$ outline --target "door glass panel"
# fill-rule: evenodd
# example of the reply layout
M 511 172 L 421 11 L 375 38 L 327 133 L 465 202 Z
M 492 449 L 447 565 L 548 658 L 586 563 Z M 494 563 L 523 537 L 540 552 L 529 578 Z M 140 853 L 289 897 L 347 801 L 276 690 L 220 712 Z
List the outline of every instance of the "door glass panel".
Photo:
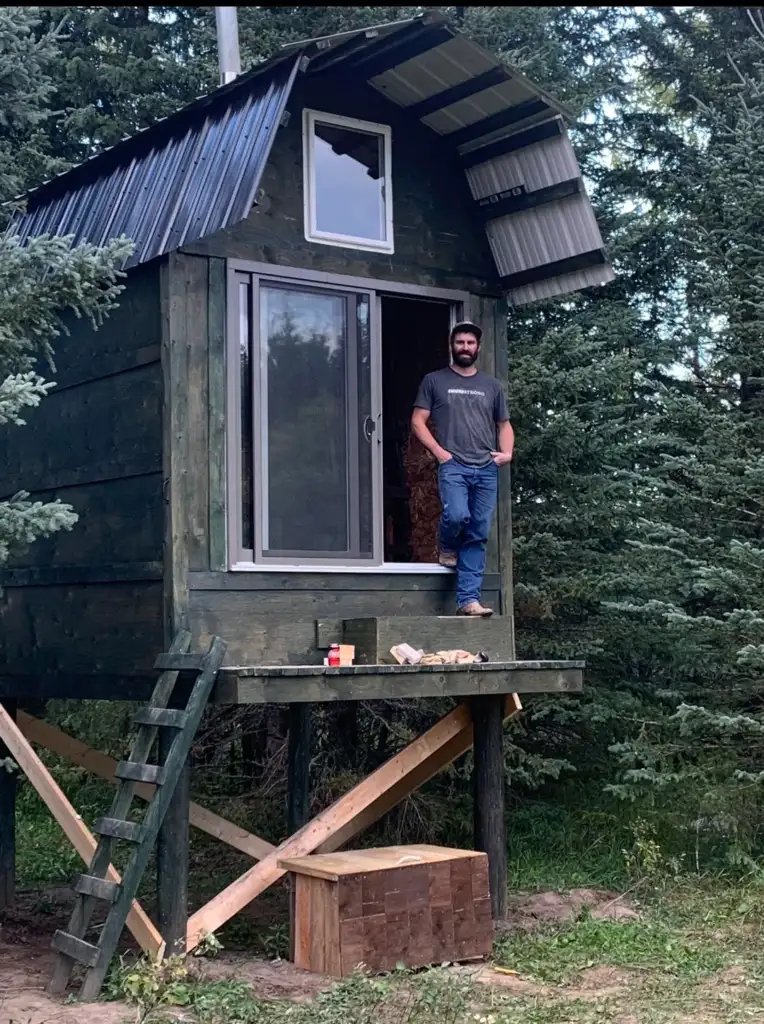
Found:
M 359 327 L 364 321 L 368 332 L 369 302 L 354 295 L 262 284 L 260 289 L 261 393 L 260 422 L 262 499 L 262 554 L 273 557 L 299 556 L 312 558 L 372 557 L 371 494 L 364 494 L 361 508 L 361 466 L 371 480 L 370 444 L 365 440 L 359 404 L 359 382 L 362 378 L 359 355 Z

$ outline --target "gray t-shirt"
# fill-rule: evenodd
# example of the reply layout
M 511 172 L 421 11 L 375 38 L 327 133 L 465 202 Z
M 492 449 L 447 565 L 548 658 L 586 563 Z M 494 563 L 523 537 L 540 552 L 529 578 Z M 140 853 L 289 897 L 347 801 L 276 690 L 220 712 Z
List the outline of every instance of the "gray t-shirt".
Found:
M 455 459 L 466 465 L 482 467 L 492 462 L 490 452 L 496 450 L 497 442 L 496 424 L 509 419 L 507 404 L 502 388 L 498 380 L 480 371 L 470 376 L 465 376 L 449 367 L 427 374 L 421 383 L 414 405 L 431 412 L 430 425 L 440 445 L 453 455 Z

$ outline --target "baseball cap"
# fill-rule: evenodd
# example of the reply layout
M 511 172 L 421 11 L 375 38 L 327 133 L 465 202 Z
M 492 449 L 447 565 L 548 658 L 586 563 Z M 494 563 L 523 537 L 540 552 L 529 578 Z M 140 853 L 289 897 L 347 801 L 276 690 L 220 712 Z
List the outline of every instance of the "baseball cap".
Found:
M 482 329 L 476 324 L 470 321 L 464 321 L 457 323 L 451 330 L 450 335 L 451 341 L 458 332 L 468 332 L 473 333 L 476 337 L 479 344 L 482 337 Z

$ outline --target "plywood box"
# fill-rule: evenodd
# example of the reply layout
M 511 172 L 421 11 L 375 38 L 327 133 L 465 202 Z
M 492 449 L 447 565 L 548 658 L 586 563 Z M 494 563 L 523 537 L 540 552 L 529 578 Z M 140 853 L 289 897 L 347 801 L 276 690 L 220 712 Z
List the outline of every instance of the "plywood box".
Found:
M 396 616 L 347 619 L 343 621 L 343 642 L 355 645 L 356 664 L 394 664 L 395 660 L 390 653 L 391 647 L 404 643 L 426 652 L 459 649 L 475 654 L 483 650 L 491 661 L 513 661 L 511 626 L 507 618 L 498 615 L 490 618 L 459 616 Z
M 419 844 L 285 859 L 278 864 L 295 875 L 293 934 L 295 966 L 340 978 L 351 974 L 360 963 L 373 972 L 390 970 L 400 963 L 410 968 L 480 957 L 490 953 L 493 938 L 487 856 L 481 853 Z

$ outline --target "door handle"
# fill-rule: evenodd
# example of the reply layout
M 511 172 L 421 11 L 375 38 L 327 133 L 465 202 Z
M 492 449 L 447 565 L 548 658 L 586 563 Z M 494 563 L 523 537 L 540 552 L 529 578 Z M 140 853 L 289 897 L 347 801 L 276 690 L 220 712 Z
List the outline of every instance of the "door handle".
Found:
M 366 441 L 370 443 L 376 428 L 376 425 L 373 418 L 369 415 L 364 418 L 363 425 L 363 431 Z

